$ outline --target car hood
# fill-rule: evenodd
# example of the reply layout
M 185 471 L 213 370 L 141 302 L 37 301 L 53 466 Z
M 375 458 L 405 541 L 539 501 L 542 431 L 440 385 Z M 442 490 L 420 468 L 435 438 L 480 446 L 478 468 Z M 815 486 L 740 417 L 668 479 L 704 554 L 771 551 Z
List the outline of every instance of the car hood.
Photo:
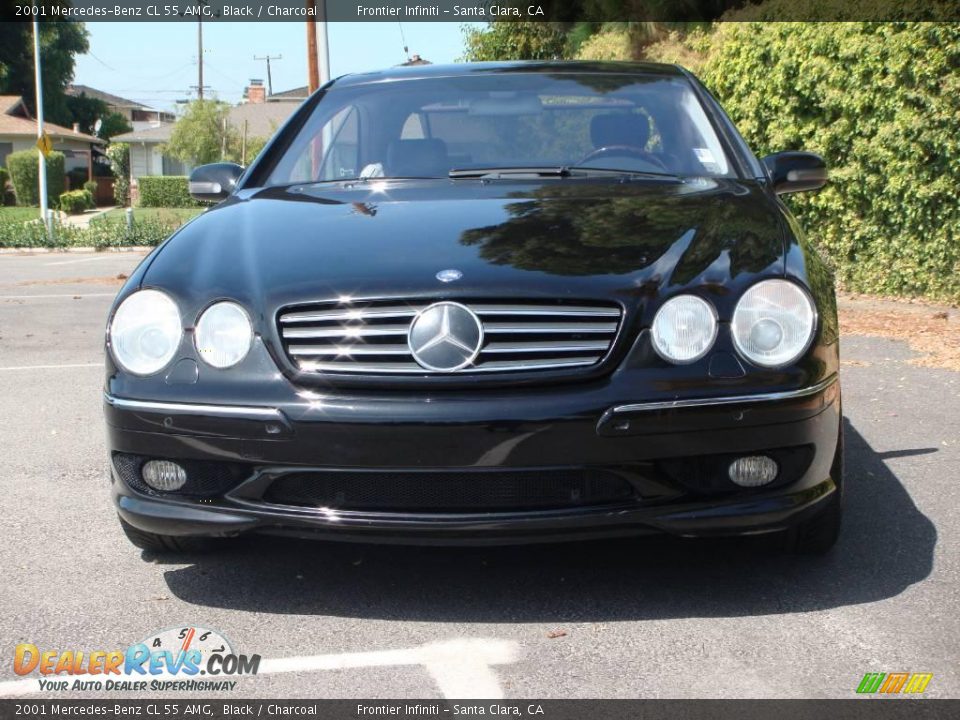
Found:
M 782 272 L 784 245 L 774 201 L 758 185 L 728 180 L 699 179 L 680 182 L 552 179 L 538 182 L 461 180 L 453 181 L 389 181 L 311 185 L 243 191 L 185 226 L 156 253 L 143 276 L 142 285 L 162 287 L 176 296 L 190 315 L 215 299 L 233 298 L 263 317 L 272 317 L 283 305 L 348 296 L 355 298 L 386 296 L 467 298 L 481 296 L 613 299 L 626 304 L 684 286 L 705 285 L 721 288 Z M 449 284 L 439 281 L 436 273 L 449 269 L 459 270 L 463 277 Z

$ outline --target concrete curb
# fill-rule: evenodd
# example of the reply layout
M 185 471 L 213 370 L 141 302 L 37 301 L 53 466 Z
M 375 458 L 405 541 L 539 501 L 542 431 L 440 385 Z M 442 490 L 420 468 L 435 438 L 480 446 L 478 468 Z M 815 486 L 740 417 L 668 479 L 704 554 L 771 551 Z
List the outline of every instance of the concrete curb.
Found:
M 126 253 L 147 252 L 153 249 L 153 246 L 124 246 L 97 248 L 90 246 L 78 246 L 76 247 L 54 248 L 46 248 L 42 247 L 32 248 L 0 248 L 0 255 L 26 255 L 49 254 L 94 253 Z

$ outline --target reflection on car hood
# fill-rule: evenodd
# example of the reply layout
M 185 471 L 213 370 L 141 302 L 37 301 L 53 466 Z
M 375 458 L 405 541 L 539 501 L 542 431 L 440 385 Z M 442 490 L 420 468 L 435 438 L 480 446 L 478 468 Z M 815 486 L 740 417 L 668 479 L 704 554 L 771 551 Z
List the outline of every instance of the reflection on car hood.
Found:
M 187 307 L 201 307 L 216 298 L 235 298 L 268 317 L 285 304 L 338 297 L 403 296 L 528 296 L 621 299 L 670 291 L 684 285 L 745 283 L 783 267 L 783 243 L 774 204 L 759 187 L 730 180 L 696 179 L 681 183 L 553 180 L 539 182 L 425 181 L 385 181 L 350 184 L 323 184 L 246 191 L 197 218 L 166 243 L 147 270 L 143 285 L 165 287 Z M 438 271 L 458 269 L 463 277 L 447 285 L 436 278 Z

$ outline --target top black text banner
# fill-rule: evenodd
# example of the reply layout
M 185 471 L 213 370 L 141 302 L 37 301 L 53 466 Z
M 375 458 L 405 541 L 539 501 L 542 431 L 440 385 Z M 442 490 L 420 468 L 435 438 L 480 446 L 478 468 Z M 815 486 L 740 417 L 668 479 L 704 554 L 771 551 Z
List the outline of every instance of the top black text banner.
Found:
M 336 22 L 377 21 L 422 22 L 462 22 L 525 21 L 566 23 L 623 21 L 698 22 L 713 20 L 732 21 L 960 21 L 960 0 L 688 0 L 684 2 L 665 2 L 658 0 L 546 0 L 538 3 L 528 0 L 294 0 L 247 1 L 227 2 L 220 0 L 167 0 L 156 2 L 144 0 L 0 0 L 0 21 L 163 22 L 190 21 L 219 22 L 287 22 L 310 20 Z

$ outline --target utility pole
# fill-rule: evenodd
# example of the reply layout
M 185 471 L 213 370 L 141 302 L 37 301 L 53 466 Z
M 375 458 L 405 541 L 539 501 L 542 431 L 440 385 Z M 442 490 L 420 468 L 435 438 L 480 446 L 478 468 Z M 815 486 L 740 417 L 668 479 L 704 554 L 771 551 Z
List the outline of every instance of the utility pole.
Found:
M 203 45 L 202 22 L 202 7 L 205 3 L 201 0 L 199 4 L 201 7 L 201 11 L 198 15 L 198 74 L 198 96 L 199 100 L 204 100 L 203 63 Z
M 308 92 L 312 94 L 319 86 L 319 77 L 317 47 L 317 38 L 315 18 L 315 0 L 306 0 L 306 15 L 308 78 Z
M 38 21 L 34 19 L 33 24 L 33 32 L 35 63 L 35 83 L 37 132 L 38 144 L 42 141 L 44 134 L 44 125 L 43 102 L 41 75 L 41 62 Z M 46 161 L 45 152 L 41 151 L 38 155 L 38 165 L 40 208 L 40 215 L 49 236 L 50 228 L 48 209 L 48 194 L 46 172 Z
M 270 56 L 269 54 L 265 56 L 254 56 L 255 61 L 265 60 L 267 68 L 267 91 L 268 97 L 273 94 L 272 89 L 271 60 L 278 60 L 282 59 L 282 54 L 275 56 Z

